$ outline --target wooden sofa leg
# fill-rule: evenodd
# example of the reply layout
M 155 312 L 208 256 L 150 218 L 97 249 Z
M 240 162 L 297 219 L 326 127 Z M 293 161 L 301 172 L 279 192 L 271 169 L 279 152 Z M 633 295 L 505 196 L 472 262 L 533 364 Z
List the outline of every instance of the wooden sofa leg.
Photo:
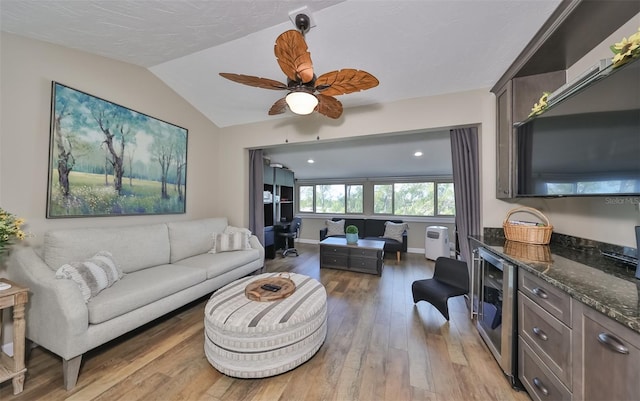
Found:
M 63 372 L 64 386 L 67 391 L 72 390 L 76 385 L 79 373 L 82 358 L 82 354 L 69 360 L 63 359 Z
M 401 257 L 401 252 L 399 251 L 397 251 L 397 263 L 400 263 Z

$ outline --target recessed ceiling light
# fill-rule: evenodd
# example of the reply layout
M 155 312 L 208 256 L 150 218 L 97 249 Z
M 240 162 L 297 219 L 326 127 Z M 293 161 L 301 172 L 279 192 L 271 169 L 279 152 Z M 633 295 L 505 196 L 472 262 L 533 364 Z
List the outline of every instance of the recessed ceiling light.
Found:
M 314 160 L 313 159 L 309 159 L 306 161 L 310 164 L 313 164 L 314 162 Z
M 424 154 L 420 151 L 416 151 L 414 154 L 415 157 L 419 157 L 423 155 Z

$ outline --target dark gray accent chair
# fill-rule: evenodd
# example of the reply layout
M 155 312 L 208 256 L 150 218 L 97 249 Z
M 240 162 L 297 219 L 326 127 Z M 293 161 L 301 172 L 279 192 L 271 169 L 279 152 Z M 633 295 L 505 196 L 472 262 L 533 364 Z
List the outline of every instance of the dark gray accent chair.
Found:
M 426 301 L 430 303 L 449 321 L 448 298 L 468 294 L 469 290 L 469 274 L 466 262 L 445 257 L 439 257 L 435 263 L 435 268 L 433 278 L 414 281 L 412 285 L 412 290 L 414 303 L 421 301 Z

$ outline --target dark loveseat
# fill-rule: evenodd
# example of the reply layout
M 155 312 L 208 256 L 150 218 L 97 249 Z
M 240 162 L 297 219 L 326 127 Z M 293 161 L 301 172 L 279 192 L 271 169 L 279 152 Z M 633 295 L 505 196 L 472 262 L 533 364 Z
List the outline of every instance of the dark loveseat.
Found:
M 395 253 L 398 262 L 400 260 L 402 252 L 407 253 L 407 231 L 405 230 L 402 235 L 402 242 L 389 238 L 383 238 L 385 231 L 385 222 L 389 221 L 395 223 L 403 223 L 403 220 L 356 219 L 344 218 L 345 222 L 344 225 L 345 229 L 349 224 L 358 227 L 359 235 L 359 239 L 372 239 L 386 242 L 385 243 L 384 248 L 385 253 Z M 328 227 L 320 230 L 320 241 L 324 240 L 327 236 Z M 331 221 L 338 221 L 343 220 L 343 218 L 332 218 Z M 337 235 L 334 237 L 345 237 L 345 235 Z

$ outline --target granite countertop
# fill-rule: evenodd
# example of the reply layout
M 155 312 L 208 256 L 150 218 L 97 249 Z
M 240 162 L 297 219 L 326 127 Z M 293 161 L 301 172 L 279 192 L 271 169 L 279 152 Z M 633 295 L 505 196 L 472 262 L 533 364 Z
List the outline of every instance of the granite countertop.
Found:
M 565 243 L 552 243 L 548 245 L 534 245 L 522 244 L 514 246 L 513 242 L 507 242 L 504 238 L 484 235 L 469 237 L 473 240 L 523 269 L 539 277 L 566 292 L 573 298 L 597 310 L 640 334 L 640 281 L 634 277 L 634 270 L 603 256 L 598 252 L 572 249 Z M 532 255 L 536 256 L 531 260 Z

